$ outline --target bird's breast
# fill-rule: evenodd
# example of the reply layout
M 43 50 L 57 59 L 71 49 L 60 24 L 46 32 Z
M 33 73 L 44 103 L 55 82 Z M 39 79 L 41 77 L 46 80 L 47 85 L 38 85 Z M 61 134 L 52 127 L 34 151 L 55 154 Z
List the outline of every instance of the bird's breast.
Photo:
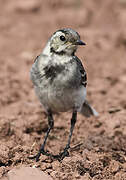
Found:
M 69 63 L 59 64 L 48 65 L 43 68 L 44 78 L 45 80 L 42 81 L 46 81 L 48 84 L 48 86 L 51 86 L 52 90 L 54 87 L 54 89 L 58 88 L 57 89 L 61 88 L 59 89 L 63 89 L 67 88 L 65 89 L 72 88 L 74 85 L 74 88 L 79 85 L 80 81 L 80 75 L 77 70 L 76 63 L 73 62 L 75 61 L 70 61 Z

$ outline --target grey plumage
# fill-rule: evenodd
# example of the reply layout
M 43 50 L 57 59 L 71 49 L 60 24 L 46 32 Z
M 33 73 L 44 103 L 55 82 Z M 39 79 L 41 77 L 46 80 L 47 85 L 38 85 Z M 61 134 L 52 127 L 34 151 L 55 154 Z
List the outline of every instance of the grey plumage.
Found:
M 31 69 L 30 74 L 36 93 L 41 103 L 45 109 L 47 113 L 49 119 L 49 123 L 52 122 L 53 121 L 52 114 L 54 112 L 65 112 L 71 110 L 73 111 L 73 114 L 71 122 L 71 129 L 69 137 L 68 143 L 62 155 L 62 160 L 64 157 L 69 147 L 73 129 L 76 121 L 77 110 L 87 117 L 91 115 L 98 115 L 96 111 L 90 106 L 86 99 L 86 93 L 87 77 L 86 72 L 81 62 L 77 56 L 74 56 L 78 45 L 86 45 L 80 39 L 79 34 L 75 31 L 71 29 L 63 29 L 55 32 L 52 36 L 48 41 L 43 51 L 36 59 Z M 44 148 L 48 134 L 51 131 L 48 130 L 45 140 L 42 146 L 38 155 L 37 156 L 37 161 L 41 153 L 46 154 Z M 49 124 L 51 130 L 52 126 Z

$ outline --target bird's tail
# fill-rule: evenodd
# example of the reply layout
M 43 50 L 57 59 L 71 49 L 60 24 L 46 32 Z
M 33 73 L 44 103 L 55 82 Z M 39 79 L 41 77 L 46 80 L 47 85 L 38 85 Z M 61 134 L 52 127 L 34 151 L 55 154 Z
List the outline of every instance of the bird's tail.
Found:
M 97 111 L 89 104 L 87 100 L 86 100 L 83 105 L 80 112 L 81 114 L 87 117 L 89 117 L 93 115 L 94 116 L 98 116 L 99 115 Z

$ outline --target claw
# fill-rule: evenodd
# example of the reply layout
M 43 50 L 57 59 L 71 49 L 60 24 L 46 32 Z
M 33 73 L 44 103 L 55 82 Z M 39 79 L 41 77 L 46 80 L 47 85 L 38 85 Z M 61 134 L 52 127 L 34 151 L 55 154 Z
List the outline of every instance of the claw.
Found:
M 29 157 L 29 159 L 36 159 L 36 162 L 38 162 L 41 155 L 42 154 L 47 156 L 51 156 L 52 155 L 43 150 L 39 151 L 35 156 Z
M 63 160 L 65 157 L 69 157 L 69 154 L 68 149 L 65 148 L 63 152 L 62 152 L 58 155 L 51 155 L 53 154 L 49 153 L 48 152 L 43 150 L 39 151 L 37 155 L 30 157 L 28 158 L 31 159 L 36 159 L 36 162 L 38 162 L 41 155 L 41 154 L 52 157 L 53 158 L 58 160 L 59 161 Z
M 65 157 L 69 157 L 69 153 L 67 149 L 63 149 L 65 150 L 63 152 L 59 154 L 59 156 L 58 160 L 60 161 L 64 159 Z

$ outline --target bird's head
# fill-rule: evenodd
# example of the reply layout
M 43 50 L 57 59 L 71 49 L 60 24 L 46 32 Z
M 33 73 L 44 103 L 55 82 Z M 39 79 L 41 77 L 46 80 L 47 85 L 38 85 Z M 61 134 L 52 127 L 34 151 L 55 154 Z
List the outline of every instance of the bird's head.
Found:
M 50 39 L 50 52 L 55 53 L 60 55 L 65 54 L 70 55 L 74 55 L 75 51 L 76 52 L 78 45 L 86 45 L 85 43 L 80 40 L 80 35 L 75 31 L 69 28 L 64 28 L 66 29 L 62 29 L 55 32 Z

